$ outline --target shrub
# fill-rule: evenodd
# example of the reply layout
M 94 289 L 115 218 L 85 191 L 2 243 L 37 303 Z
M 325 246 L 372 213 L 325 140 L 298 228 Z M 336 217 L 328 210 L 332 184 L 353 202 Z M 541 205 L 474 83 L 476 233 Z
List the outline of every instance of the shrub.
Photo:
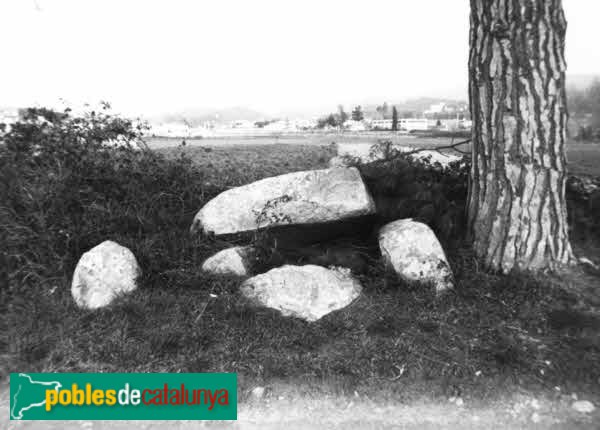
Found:
M 164 269 L 169 255 L 176 258 L 187 246 L 182 242 L 194 212 L 198 209 L 206 189 L 202 184 L 202 175 L 183 154 L 175 159 L 168 159 L 147 149 L 140 138 L 145 125 L 110 114 L 108 104 L 99 112 L 92 111 L 76 117 L 67 109 L 63 113 L 45 109 L 28 109 L 22 112 L 21 119 L 5 134 L 0 137 L 0 171 L 3 197 L 0 209 L 0 227 L 3 237 L 2 265 L 9 290 L 34 285 L 43 286 L 58 278 L 69 277 L 80 255 L 104 240 L 111 239 L 131 248 L 141 261 L 153 257 L 152 271 Z M 164 240 L 169 236 L 178 236 L 175 240 Z
M 580 241 L 597 240 L 600 236 L 600 178 L 590 178 L 571 176 L 567 179 L 566 189 L 566 193 L 568 204 L 568 215 L 572 238 Z
M 470 164 L 467 156 L 444 167 L 440 162 L 431 163 L 431 157 L 417 159 L 399 151 L 388 141 L 382 141 L 371 148 L 370 157 L 377 160 L 369 163 L 362 163 L 357 159 L 351 163 L 358 167 L 376 203 L 380 224 L 403 218 L 412 218 L 430 225 L 442 241 L 460 241 L 463 237 L 465 221 L 464 212 L 468 188 L 468 180 Z
M 417 159 L 397 150 L 390 141 L 382 141 L 371 147 L 370 158 L 377 161 L 363 164 L 359 159 L 346 158 L 346 162 L 358 167 L 376 202 L 380 224 L 402 218 L 411 218 L 426 223 L 432 227 L 442 242 L 458 243 L 465 238 L 466 228 L 466 211 L 470 166 L 470 156 L 464 156 L 459 160 L 444 166 L 437 162 L 432 163 L 430 157 Z M 580 178 L 572 175 L 567 182 L 566 191 L 571 236 L 578 241 L 584 238 L 596 239 L 600 233 L 600 179 Z

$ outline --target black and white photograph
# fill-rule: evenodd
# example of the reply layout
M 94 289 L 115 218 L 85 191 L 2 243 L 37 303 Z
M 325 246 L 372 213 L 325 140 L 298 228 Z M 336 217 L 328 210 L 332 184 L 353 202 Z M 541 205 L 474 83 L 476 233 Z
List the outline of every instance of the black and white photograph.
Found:
M 600 3 L 591 0 L 0 0 L 0 404 L 2 428 L 13 430 L 188 429 L 437 429 L 600 429 L 600 13 Z

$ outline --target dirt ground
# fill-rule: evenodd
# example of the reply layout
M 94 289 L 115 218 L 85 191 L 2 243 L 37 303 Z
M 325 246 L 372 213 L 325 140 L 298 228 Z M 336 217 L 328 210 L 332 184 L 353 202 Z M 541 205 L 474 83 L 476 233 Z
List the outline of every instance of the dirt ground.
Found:
M 321 394 L 314 396 L 303 394 L 300 386 L 277 385 L 267 387 L 261 397 L 250 395 L 246 401 L 238 405 L 238 420 L 234 422 L 174 421 L 165 422 L 141 421 L 76 421 L 70 422 L 8 421 L 9 411 L 8 386 L 4 385 L 0 393 L 0 406 L 3 418 L 2 429 L 86 429 L 190 429 L 194 428 L 227 429 L 459 429 L 600 429 L 600 411 L 597 407 L 593 413 L 578 412 L 571 407 L 576 398 L 585 400 L 584 396 L 578 397 L 576 393 L 564 393 L 556 392 L 546 397 L 524 392 L 506 393 L 493 400 L 483 402 L 472 399 L 453 398 L 437 400 L 423 399 L 407 404 L 382 400 L 373 400 L 357 392 L 349 396 L 334 396 Z

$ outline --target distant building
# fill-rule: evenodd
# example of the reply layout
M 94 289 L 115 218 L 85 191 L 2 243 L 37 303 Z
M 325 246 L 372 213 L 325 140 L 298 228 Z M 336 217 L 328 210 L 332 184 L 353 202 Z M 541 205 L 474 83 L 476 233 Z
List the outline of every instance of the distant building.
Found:
M 306 130 L 316 128 L 317 124 L 317 120 L 301 119 L 295 121 L 295 125 L 297 129 L 302 130 Z
M 362 121 L 348 120 L 346 121 L 345 121 L 343 125 L 344 129 L 351 131 L 364 131 L 367 129 L 364 122 Z
M 441 116 L 456 115 L 464 114 L 468 109 L 467 103 L 461 102 L 455 103 L 451 103 L 439 102 L 441 103 L 432 104 L 428 109 L 423 112 L 424 115 L 437 117 Z
M 185 138 L 204 137 L 208 137 L 212 135 L 212 130 L 205 127 L 189 127 L 188 125 L 180 123 L 162 123 L 160 124 L 152 124 L 146 135 L 158 137 Z
M 423 118 L 403 118 L 398 120 L 398 127 L 400 130 L 413 131 L 424 131 L 429 129 L 429 123 L 427 119 Z
M 390 119 L 375 119 L 371 120 L 371 128 L 375 129 L 390 130 L 392 129 L 392 120 Z
M 427 130 L 430 128 L 428 120 L 425 118 L 402 118 L 398 120 L 398 130 L 409 131 L 422 131 Z M 389 119 L 377 119 L 371 121 L 371 126 L 373 129 L 392 130 L 393 120 Z
M 472 120 L 468 119 L 464 119 L 460 121 L 459 122 L 459 128 L 470 130 L 471 129 L 473 124 Z
M 231 124 L 231 128 L 235 128 L 248 129 L 255 128 L 255 126 L 254 122 L 246 120 L 236 120 Z
M 189 127 L 184 124 L 176 123 L 164 123 L 160 124 L 153 124 L 148 132 L 148 134 L 155 136 L 162 137 L 189 137 Z

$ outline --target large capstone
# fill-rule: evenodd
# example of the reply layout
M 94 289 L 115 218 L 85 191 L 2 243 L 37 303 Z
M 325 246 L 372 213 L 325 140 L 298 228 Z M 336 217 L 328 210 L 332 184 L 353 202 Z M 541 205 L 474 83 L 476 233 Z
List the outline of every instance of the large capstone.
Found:
M 444 251 L 433 231 L 425 224 L 408 219 L 403 219 L 388 224 L 381 228 L 379 235 L 379 244 L 384 259 L 402 279 L 410 283 L 419 282 L 434 284 L 437 293 L 453 288 L 453 276 Z
M 360 295 L 362 288 L 360 284 L 351 274 L 349 269 L 335 268 L 330 269 L 315 265 L 294 266 L 287 265 L 247 279 L 241 286 L 241 294 L 256 305 L 265 306 L 280 311 L 282 315 L 295 317 L 310 321 L 315 321 L 332 312 L 347 306 Z
M 127 248 L 112 241 L 104 241 L 81 256 L 73 275 L 71 290 L 72 295 L 77 305 L 84 308 L 95 309 L 109 305 L 115 298 L 122 294 L 128 293 L 136 289 L 136 281 L 141 272 L 134 254 Z
M 248 276 L 252 264 L 251 260 L 255 253 L 253 247 L 247 246 L 238 246 L 236 247 L 228 248 L 221 251 L 208 258 L 202 265 L 202 270 L 205 272 L 216 275 Z
M 218 235 L 236 233 L 255 230 L 266 227 L 323 223 L 358 217 L 375 213 L 375 204 L 366 187 L 357 168 L 336 168 L 320 170 L 296 172 L 274 177 L 268 178 L 223 192 L 209 202 L 197 213 L 192 226 L 192 233 L 200 230 Z

